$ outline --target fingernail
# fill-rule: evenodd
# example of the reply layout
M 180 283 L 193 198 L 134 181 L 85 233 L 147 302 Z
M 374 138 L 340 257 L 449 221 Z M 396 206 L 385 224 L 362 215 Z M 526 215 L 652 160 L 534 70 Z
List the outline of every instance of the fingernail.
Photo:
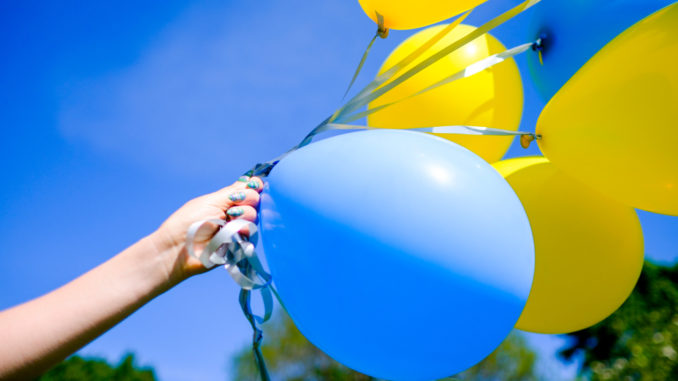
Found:
M 259 185 L 258 181 L 252 180 L 247 183 L 247 187 L 248 187 L 252 189 L 257 189 Z
M 240 176 L 237 181 L 242 182 L 247 182 L 249 181 L 249 177 L 245 176 Z
M 244 213 L 244 209 L 240 207 L 232 207 L 234 208 L 230 208 L 227 210 L 227 214 L 232 217 L 236 217 L 240 216 Z
M 246 199 L 246 194 L 243 192 L 236 192 L 229 195 L 229 199 L 233 202 L 240 202 Z

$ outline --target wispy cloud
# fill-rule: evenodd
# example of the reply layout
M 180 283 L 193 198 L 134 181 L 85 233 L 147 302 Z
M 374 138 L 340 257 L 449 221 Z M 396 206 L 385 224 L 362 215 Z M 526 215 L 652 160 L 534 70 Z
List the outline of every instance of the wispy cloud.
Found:
M 162 31 L 134 64 L 102 77 L 76 79 L 78 85 L 61 104 L 60 129 L 68 139 L 91 145 L 95 149 L 110 155 L 116 155 L 153 170 L 168 171 L 175 175 L 206 175 L 210 173 L 228 174 L 248 168 L 251 164 L 275 156 L 302 137 L 305 132 L 331 112 L 337 103 L 366 37 L 373 28 L 365 16 L 358 28 L 342 25 L 349 17 L 356 25 L 358 3 L 336 0 L 320 2 L 295 1 L 275 2 L 259 9 L 236 9 L 234 5 L 201 6 L 192 9 Z

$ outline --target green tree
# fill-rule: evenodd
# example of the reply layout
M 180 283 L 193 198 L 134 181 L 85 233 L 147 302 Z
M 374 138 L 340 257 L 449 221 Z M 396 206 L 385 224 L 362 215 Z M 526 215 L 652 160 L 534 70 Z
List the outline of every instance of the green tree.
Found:
M 105 359 L 97 358 L 84 358 L 76 355 L 72 356 L 56 366 L 37 379 L 40 381 L 156 381 L 155 371 L 150 367 L 138 367 L 135 363 L 134 354 L 126 354 L 116 366 L 109 364 Z
M 647 381 L 678 380 L 678 265 L 667 267 L 646 262 L 637 285 L 629 298 L 618 311 L 602 322 L 590 328 L 566 335 L 571 339 L 571 344 L 560 351 L 561 356 L 567 360 L 579 355 L 583 357 L 582 375 L 593 380 L 638 380 Z
M 535 370 L 536 354 L 528 347 L 524 337 L 514 330 L 508 337 L 494 352 L 477 365 L 455 376 L 455 378 L 464 380 L 485 381 L 530 381 L 539 379 Z
M 265 325 L 264 342 L 262 349 L 272 379 L 279 381 L 364 381 L 376 379 L 350 369 L 331 359 L 302 336 L 293 323 L 283 312 L 279 318 Z M 456 379 L 521 381 L 536 380 L 535 368 L 536 354 L 527 347 L 524 338 L 516 333 L 512 333 L 497 350 L 476 366 L 456 376 Z M 234 357 L 234 379 L 240 381 L 256 380 L 258 375 L 250 347 L 246 347 Z

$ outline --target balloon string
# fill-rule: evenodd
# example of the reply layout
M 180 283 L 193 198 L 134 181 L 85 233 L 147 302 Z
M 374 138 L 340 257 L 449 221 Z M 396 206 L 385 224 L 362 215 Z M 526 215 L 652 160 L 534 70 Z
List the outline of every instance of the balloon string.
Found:
M 541 135 L 534 133 L 522 131 L 515 131 L 484 127 L 474 126 L 459 125 L 453 126 L 417 127 L 399 129 L 427 133 L 491 136 L 521 136 L 521 146 L 527 149 L 532 141 L 541 139 Z M 360 130 L 389 129 L 372 126 L 332 123 L 324 122 L 309 133 L 306 139 L 310 142 L 312 138 L 321 133 L 334 130 L 355 131 Z M 301 147 L 303 145 L 296 145 L 296 147 L 277 157 L 264 163 L 260 163 L 250 170 L 245 173 L 246 176 L 252 176 L 267 177 L 276 164 L 290 153 Z
M 321 132 L 322 128 L 329 123 L 329 118 L 327 118 L 307 134 L 301 142 L 290 149 L 284 153 L 275 158 L 263 163 L 256 164 L 253 168 L 248 171 L 243 174 L 249 177 L 255 176 L 262 177 L 266 177 L 277 163 L 289 154 L 306 145 L 311 143 L 314 136 Z
M 466 18 L 470 14 L 471 10 L 457 18 L 457 19 L 431 38 L 424 44 L 383 73 L 379 75 L 369 84 L 355 96 L 352 100 L 374 89 L 404 68 L 426 51 L 446 35 Z M 306 135 L 302 141 L 298 144 L 279 156 L 264 163 L 257 164 L 243 175 L 254 176 L 266 177 L 270 171 L 279 161 L 290 153 L 310 143 L 312 139 L 325 125 L 329 123 L 339 115 L 344 106 L 332 115 L 323 121 Z M 383 24 L 383 17 L 377 11 L 377 17 L 381 26 Z
M 263 338 L 263 331 L 260 326 L 270 319 L 273 309 L 273 295 L 283 305 L 277 292 L 271 283 L 272 279 L 271 275 L 265 271 L 252 243 L 257 241 L 258 230 L 256 225 L 248 221 L 242 220 L 234 220 L 227 223 L 222 220 L 207 219 L 195 222 L 187 229 L 186 242 L 187 250 L 190 255 L 201 260 L 203 266 L 209 269 L 217 265 L 223 265 L 240 288 L 239 300 L 242 311 L 253 329 L 253 352 L 256 364 L 262 381 L 271 381 L 260 346 Z M 219 230 L 210 240 L 199 255 L 194 248 L 196 234 L 205 224 L 214 224 L 221 226 Z M 262 316 L 255 315 L 252 310 L 251 301 L 251 293 L 256 290 L 260 293 L 263 303 L 264 312 Z M 240 233 L 245 228 L 249 233 L 247 237 Z
M 425 133 L 446 134 L 471 135 L 494 136 L 521 136 L 521 145 L 523 140 L 527 141 L 527 146 L 522 147 L 527 148 L 532 141 L 541 139 L 541 135 L 534 133 L 522 131 L 515 131 L 486 127 L 462 125 L 454 125 L 452 126 L 418 127 L 412 128 L 404 128 L 400 130 L 406 130 Z M 330 123 L 326 125 L 321 132 L 331 130 L 371 130 L 376 129 L 383 130 L 383 128 L 372 126 Z
M 521 146 L 524 148 L 529 148 L 531 142 L 543 138 L 540 134 L 522 131 L 514 131 L 485 127 L 461 125 L 457 126 L 414 127 L 410 128 L 399 128 L 399 130 L 409 130 L 418 132 L 448 134 L 494 136 L 521 136 Z M 334 130 L 347 130 L 351 131 L 380 129 L 385 130 L 390 129 L 371 126 L 366 126 L 337 123 L 328 123 L 326 120 L 310 132 L 306 137 L 304 141 L 283 154 L 266 162 L 257 164 L 251 169 L 244 173 L 245 176 L 267 177 L 271 171 L 277 164 L 281 160 L 289 154 L 310 143 L 315 136 L 321 133 Z
M 405 72 L 388 83 L 384 84 L 387 81 L 391 80 L 402 67 L 397 68 L 394 73 L 389 73 L 389 77 L 383 76 L 379 76 L 369 84 L 360 92 L 334 113 L 330 119 L 330 123 L 342 117 L 343 115 L 351 113 L 373 101 L 431 65 L 479 37 L 523 12 L 542 0 L 526 0 L 526 1 L 498 16 L 468 33 L 463 37 L 451 43 Z M 457 24 L 470 13 L 468 11 L 454 22 Z M 383 83 L 383 87 L 378 87 Z
M 471 11 L 466 12 L 409 55 L 378 76 L 345 104 L 317 126 L 298 144 L 279 156 L 266 162 L 257 164 L 243 175 L 266 177 L 277 163 L 290 153 L 310 143 L 313 137 L 326 125 L 335 121 L 344 115 L 348 115 L 382 95 L 386 92 L 427 67 L 460 48 L 476 38 L 509 20 L 541 1 L 542 0 L 527 0 L 522 3 L 498 16 L 456 41 L 451 43 L 439 51 L 407 71 L 399 77 L 381 88 L 378 87 L 390 80 L 397 74 L 419 57 L 459 24 L 469 15 Z
M 342 101 L 346 97 L 352 87 L 360 72 L 365 62 L 370 50 L 376 39 L 380 36 L 379 31 L 377 31 L 367 46 L 355 71 L 351 80 L 342 98 Z
M 340 123 L 349 123 L 360 119 L 394 105 L 404 101 L 423 94 L 442 86 L 463 78 L 470 77 L 489 68 L 515 56 L 523 53 L 534 47 L 536 43 L 526 43 L 507 50 L 503 52 L 495 54 L 478 61 L 451 75 L 438 81 L 431 85 L 421 90 L 395 101 L 374 107 L 365 111 L 351 115 L 347 115 L 336 119 L 335 122 Z
M 472 9 L 456 19 L 418 48 L 407 56 L 402 59 L 387 70 L 380 74 L 371 82 L 332 115 L 331 119 L 336 119 L 350 107 L 361 99 L 369 94 L 409 65 L 439 41 L 458 25 L 470 14 Z
M 363 67 L 365 62 L 374 43 L 378 37 L 385 39 L 389 33 L 389 29 L 384 27 L 384 18 L 380 13 L 375 11 L 378 22 L 377 30 L 374 36 L 370 41 L 365 50 L 349 84 L 347 89 L 344 94 L 342 100 L 346 97 L 356 80 Z
M 260 346 L 263 339 L 263 332 L 257 323 L 251 309 L 251 297 L 250 299 L 251 290 L 241 289 L 240 291 L 239 300 L 242 310 L 253 330 L 253 343 L 252 348 L 256 365 L 261 379 L 263 381 L 270 381 L 270 377 L 267 368 L 263 354 L 262 354 Z

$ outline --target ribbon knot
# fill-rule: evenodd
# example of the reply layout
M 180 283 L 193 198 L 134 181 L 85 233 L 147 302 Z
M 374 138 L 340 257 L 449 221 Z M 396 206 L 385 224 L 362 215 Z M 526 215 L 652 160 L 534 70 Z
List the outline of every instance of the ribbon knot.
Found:
M 244 220 L 234 220 L 227 223 L 222 220 L 211 219 L 198 221 L 192 224 L 187 231 L 186 244 L 187 250 L 190 255 L 200 260 L 204 267 L 209 269 L 222 264 L 229 274 L 240 287 L 246 290 L 261 289 L 269 286 L 272 278 L 270 274 L 264 270 L 263 266 L 256 253 L 254 243 L 258 237 L 258 228 L 254 223 Z M 195 252 L 195 236 L 199 229 L 208 224 L 215 224 L 221 227 L 199 254 Z M 248 237 L 240 232 L 246 229 L 249 233 Z
M 384 26 L 384 17 L 379 12 L 375 11 L 377 19 L 378 29 L 377 31 L 377 35 L 383 39 L 387 38 L 389 34 L 389 29 Z

